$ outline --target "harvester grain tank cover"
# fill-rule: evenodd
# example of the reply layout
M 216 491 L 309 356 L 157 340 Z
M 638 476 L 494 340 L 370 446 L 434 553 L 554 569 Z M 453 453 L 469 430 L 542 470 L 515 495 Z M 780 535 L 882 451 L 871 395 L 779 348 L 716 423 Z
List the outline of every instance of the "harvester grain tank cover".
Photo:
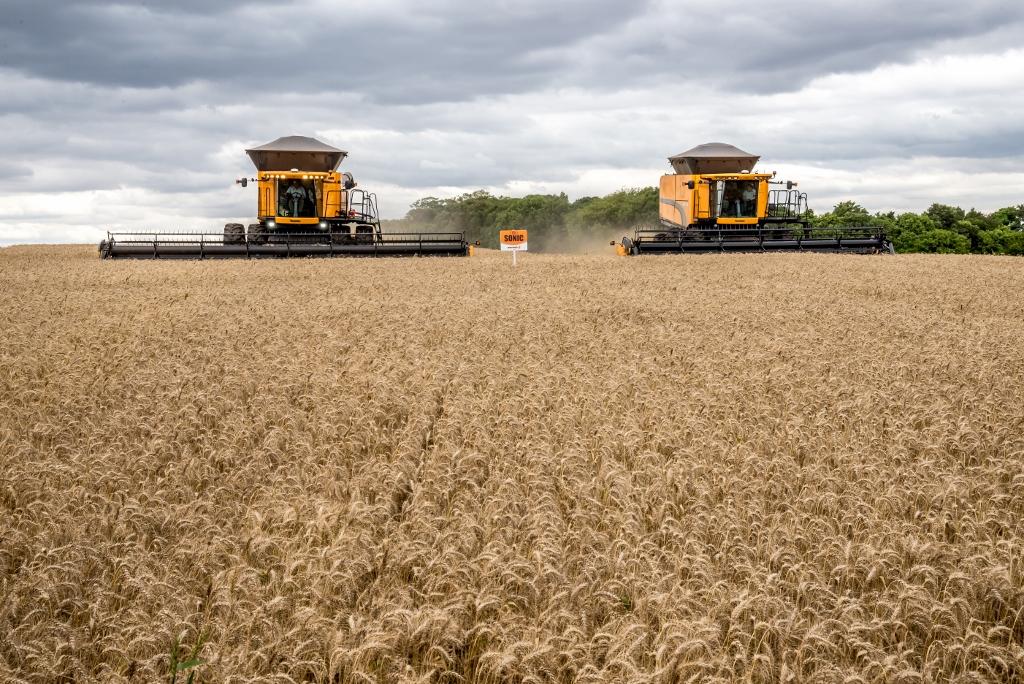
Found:
M 723 174 L 751 172 L 761 157 L 746 152 L 734 146 L 723 143 L 706 143 L 669 158 L 670 163 L 677 174 L 690 175 Z
M 261 146 L 245 150 L 259 171 L 288 171 L 292 169 L 300 169 L 304 171 L 329 173 L 335 171 L 348 153 L 309 137 L 299 136 L 286 136 Z

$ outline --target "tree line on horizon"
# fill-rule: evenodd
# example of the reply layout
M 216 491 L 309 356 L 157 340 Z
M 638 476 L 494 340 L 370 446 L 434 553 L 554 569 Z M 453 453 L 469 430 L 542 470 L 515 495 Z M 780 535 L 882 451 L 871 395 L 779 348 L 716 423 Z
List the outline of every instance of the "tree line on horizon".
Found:
M 589 244 L 630 233 L 637 226 L 658 226 L 658 188 L 622 189 L 603 197 L 583 197 L 571 202 L 566 194 L 513 197 L 496 196 L 481 190 L 446 199 L 427 197 L 416 201 L 402 220 L 385 222 L 388 231 L 463 231 L 469 240 L 490 248 L 498 248 L 497 229 L 512 228 L 528 230 L 531 251 L 561 251 L 568 245 Z M 898 252 L 1004 254 L 1024 256 L 1024 204 L 1003 208 L 988 214 L 976 210 L 936 203 L 921 213 L 871 212 L 856 202 L 844 200 L 827 213 L 808 212 L 812 226 L 829 227 L 858 226 L 881 226 Z

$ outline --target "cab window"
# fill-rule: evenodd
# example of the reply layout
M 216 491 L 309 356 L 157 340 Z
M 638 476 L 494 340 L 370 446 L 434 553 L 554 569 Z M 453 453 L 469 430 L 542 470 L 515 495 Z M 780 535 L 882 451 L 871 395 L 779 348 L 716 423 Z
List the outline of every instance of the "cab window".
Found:
M 278 217 L 316 217 L 319 193 L 319 181 L 307 179 L 289 179 L 278 181 Z
M 718 191 L 718 216 L 726 218 L 757 218 L 757 209 L 758 181 L 720 181 Z

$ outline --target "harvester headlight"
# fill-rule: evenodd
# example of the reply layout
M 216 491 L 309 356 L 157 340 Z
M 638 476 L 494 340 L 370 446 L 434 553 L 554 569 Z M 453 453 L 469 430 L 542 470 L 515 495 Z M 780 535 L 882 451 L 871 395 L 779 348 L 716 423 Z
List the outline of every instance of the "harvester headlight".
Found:
M 327 230 L 329 224 L 325 221 L 321 221 L 319 224 L 319 228 L 322 230 Z
M 272 220 L 268 220 L 266 224 L 268 228 L 272 229 L 276 227 L 276 221 Z

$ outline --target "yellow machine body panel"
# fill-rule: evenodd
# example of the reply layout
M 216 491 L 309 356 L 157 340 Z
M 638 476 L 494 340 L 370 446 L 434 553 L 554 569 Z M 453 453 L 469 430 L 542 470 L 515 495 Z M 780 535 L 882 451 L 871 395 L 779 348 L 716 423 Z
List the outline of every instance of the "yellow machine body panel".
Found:
M 683 228 L 694 225 L 711 223 L 726 226 L 756 225 L 767 217 L 769 200 L 769 182 L 773 176 L 769 174 L 741 173 L 696 175 L 680 174 L 663 175 L 660 180 L 660 193 L 659 212 L 662 222 Z
M 343 188 L 342 175 L 338 172 L 265 171 L 258 174 L 258 216 L 262 219 L 273 219 L 282 225 L 316 225 L 323 219 L 341 217 L 347 206 L 347 191 Z M 291 188 L 299 189 L 288 194 Z

